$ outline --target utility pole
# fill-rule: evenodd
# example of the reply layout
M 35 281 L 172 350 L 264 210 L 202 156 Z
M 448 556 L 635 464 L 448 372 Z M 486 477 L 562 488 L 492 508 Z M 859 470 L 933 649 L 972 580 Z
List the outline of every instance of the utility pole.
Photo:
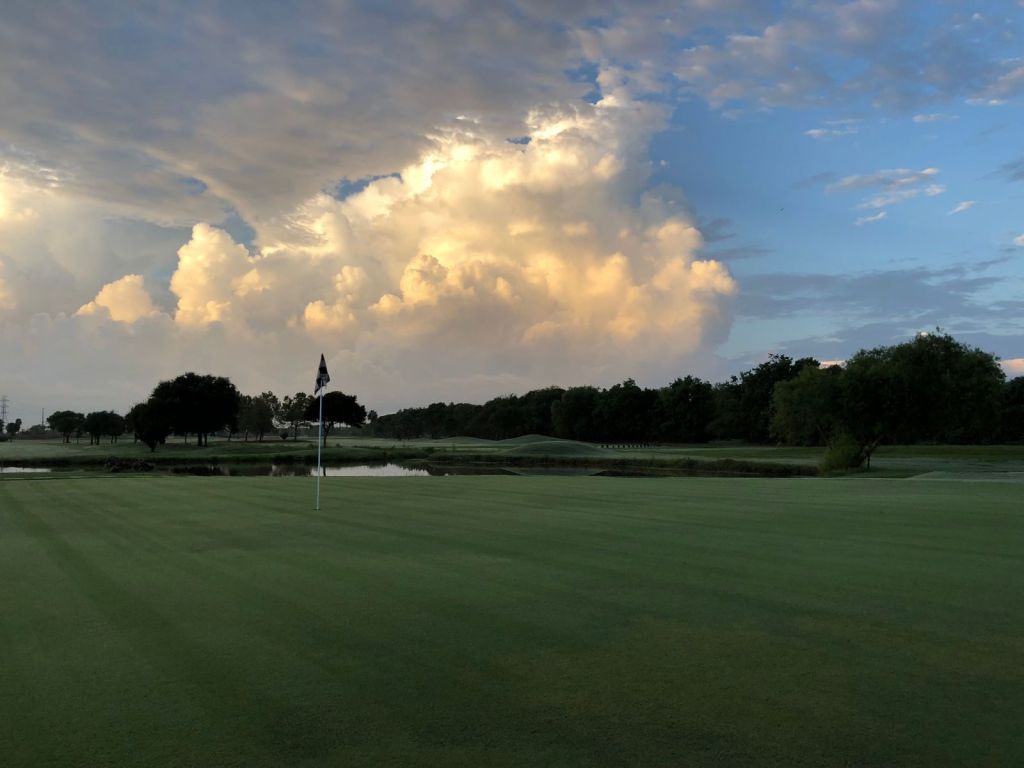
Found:
M 9 401 L 6 395 L 0 395 L 0 429 L 6 424 L 7 419 L 8 405 Z

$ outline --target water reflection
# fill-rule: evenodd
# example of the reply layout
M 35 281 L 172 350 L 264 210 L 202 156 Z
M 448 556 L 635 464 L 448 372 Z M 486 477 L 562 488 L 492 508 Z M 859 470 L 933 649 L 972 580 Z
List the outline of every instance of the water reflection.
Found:
M 412 468 L 393 463 L 387 463 L 378 465 L 322 466 L 321 475 L 327 477 L 419 477 L 431 475 L 426 469 Z M 271 476 L 304 476 L 315 477 L 317 473 L 316 467 L 290 465 L 274 465 L 271 470 Z
M 0 474 L 11 474 L 34 473 L 48 473 L 52 471 L 50 468 L 28 467 L 14 466 L 9 466 L 5 467 L 0 467 Z
M 420 477 L 431 476 L 437 477 L 474 475 L 549 476 L 591 476 L 603 473 L 601 468 L 558 467 L 514 467 L 492 466 L 428 465 L 420 467 L 412 467 L 395 463 L 384 464 L 337 466 L 329 466 L 322 469 L 323 476 L 356 477 L 391 477 L 414 476 Z M 306 476 L 315 477 L 316 469 L 298 465 L 273 466 L 270 474 L 280 476 Z

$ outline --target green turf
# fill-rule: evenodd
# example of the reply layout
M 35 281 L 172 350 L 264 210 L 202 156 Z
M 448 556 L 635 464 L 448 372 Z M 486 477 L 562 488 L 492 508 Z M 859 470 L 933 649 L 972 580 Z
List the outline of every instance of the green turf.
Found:
M 99 478 L 0 480 L 0 753 L 3 766 L 790 766 L 1017 765 L 1024 761 L 1024 524 L 1019 484 L 939 481 L 518 478 L 327 479 L 320 513 L 311 510 L 312 482 L 292 478 Z
M 507 438 L 496 442 L 503 445 L 515 445 L 532 444 L 550 441 L 560 441 L 560 438 L 533 433 L 510 438 Z
M 592 444 L 573 441 L 548 439 L 543 441 L 520 443 L 506 451 L 503 455 L 518 456 L 565 457 L 573 457 L 588 458 L 592 457 L 601 458 L 605 456 L 607 452 Z

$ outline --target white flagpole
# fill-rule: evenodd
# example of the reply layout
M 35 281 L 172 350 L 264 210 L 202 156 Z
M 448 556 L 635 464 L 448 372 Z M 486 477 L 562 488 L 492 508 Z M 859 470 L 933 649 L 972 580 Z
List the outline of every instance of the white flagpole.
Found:
M 316 489 L 316 505 L 315 510 L 319 512 L 321 465 L 321 455 L 323 423 L 323 395 L 326 385 L 321 390 L 320 396 L 319 413 L 318 446 L 317 480 Z

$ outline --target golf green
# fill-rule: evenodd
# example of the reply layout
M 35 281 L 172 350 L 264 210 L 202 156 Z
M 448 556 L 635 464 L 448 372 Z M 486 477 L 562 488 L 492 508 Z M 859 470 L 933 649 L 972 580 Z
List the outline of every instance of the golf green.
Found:
M 0 763 L 5 766 L 906 766 L 1020 765 L 1024 759 L 1024 486 L 1018 483 L 892 480 L 634 479 L 549 477 L 327 478 L 320 512 L 313 511 L 312 480 L 273 478 L 100 477 L 0 480 Z

